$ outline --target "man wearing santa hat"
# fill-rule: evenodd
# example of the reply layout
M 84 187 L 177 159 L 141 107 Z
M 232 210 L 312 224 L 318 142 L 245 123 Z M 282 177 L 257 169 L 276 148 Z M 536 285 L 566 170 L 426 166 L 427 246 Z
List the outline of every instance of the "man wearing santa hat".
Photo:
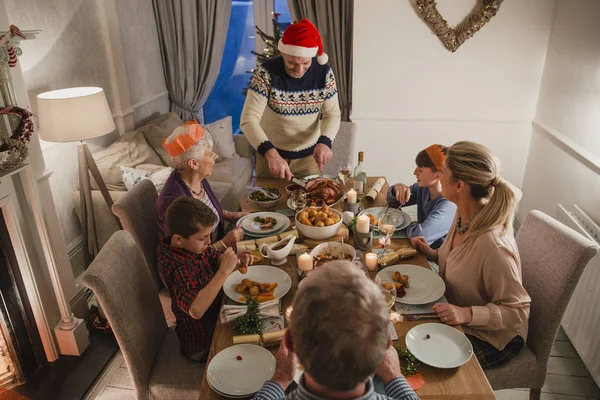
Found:
M 281 56 L 271 58 L 256 69 L 250 83 L 241 117 L 241 129 L 257 152 L 256 171 L 258 177 L 273 177 L 291 179 L 292 176 L 305 176 L 320 173 L 333 156 L 331 146 L 340 125 L 340 112 L 335 78 L 331 68 L 327 64 L 328 56 L 323 51 L 321 36 L 315 26 L 308 19 L 302 19 L 286 29 L 278 45 Z

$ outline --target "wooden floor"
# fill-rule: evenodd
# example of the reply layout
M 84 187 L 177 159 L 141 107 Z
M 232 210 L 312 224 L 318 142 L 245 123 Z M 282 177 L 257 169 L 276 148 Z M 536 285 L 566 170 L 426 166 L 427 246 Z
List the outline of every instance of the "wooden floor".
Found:
M 583 400 L 600 399 L 600 390 L 594 381 L 591 377 L 576 351 L 561 327 L 551 353 L 545 384 L 542 390 L 541 400 Z M 529 390 L 512 389 L 497 391 L 495 393 L 498 400 L 529 400 Z
M 593 380 L 573 347 L 561 328 L 551 354 L 545 386 L 542 391 L 542 400 L 585 400 L 600 399 L 600 390 Z M 94 386 L 85 398 L 87 400 L 134 400 L 135 396 L 132 383 L 125 365 L 122 354 L 118 351 L 113 360 L 103 372 Z M 529 400 L 529 394 L 528 390 L 513 389 L 507 390 L 495 391 L 498 400 Z

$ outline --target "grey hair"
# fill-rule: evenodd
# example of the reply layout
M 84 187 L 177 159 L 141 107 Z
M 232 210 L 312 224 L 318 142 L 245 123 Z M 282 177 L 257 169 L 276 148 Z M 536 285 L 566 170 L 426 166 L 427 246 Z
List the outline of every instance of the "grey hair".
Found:
M 300 286 L 295 297 L 291 319 L 291 329 L 293 346 L 300 362 L 306 372 L 318 383 L 332 390 L 345 391 L 353 389 L 373 374 L 383 358 L 389 342 L 388 326 L 389 320 L 389 309 L 382 293 L 374 282 L 367 277 L 350 261 L 336 261 L 329 263 L 313 272 Z
M 182 153 L 177 156 L 172 156 L 170 157 L 173 168 L 174 168 L 181 172 L 187 169 L 187 165 L 190 160 L 194 159 L 198 159 L 202 158 L 206 150 L 213 147 L 214 143 L 213 139 L 210 133 L 205 129 L 204 134 L 200 140 L 186 151 Z

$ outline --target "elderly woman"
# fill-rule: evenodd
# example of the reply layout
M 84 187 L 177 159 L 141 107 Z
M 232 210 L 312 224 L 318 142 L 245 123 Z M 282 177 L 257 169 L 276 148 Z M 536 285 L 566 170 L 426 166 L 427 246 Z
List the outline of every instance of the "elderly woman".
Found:
M 472 344 L 476 355 L 483 368 L 489 368 L 505 362 L 516 356 L 524 346 L 527 336 L 531 298 L 523 287 L 519 254 L 513 234 L 512 224 L 516 202 L 515 194 L 508 184 L 499 176 L 499 166 L 486 147 L 472 142 L 458 142 L 449 148 L 447 157 L 442 167 L 442 195 L 458 206 L 453 225 L 439 250 L 432 250 L 424 237 L 413 238 L 412 243 L 430 259 L 439 261 L 441 275 L 447 286 L 446 296 L 449 302 L 435 304 L 433 308 L 444 323 L 452 325 L 465 324 L 464 330 Z
M 235 221 L 245 214 L 223 210 L 216 198 L 206 178 L 211 175 L 217 154 L 213 152 L 213 140 L 209 132 L 205 131 L 199 124 L 186 122 L 183 126 L 176 128 L 170 136 L 163 141 L 163 146 L 171 158 L 172 164 L 175 169 L 166 182 L 157 201 L 157 218 L 159 226 L 159 241 L 168 235 L 166 222 L 166 211 L 170 204 L 180 196 L 190 196 L 203 202 L 216 214 L 218 221 L 211 235 L 211 240 L 220 251 L 233 245 L 243 237 L 243 230 L 238 227 L 225 234 L 224 220 Z

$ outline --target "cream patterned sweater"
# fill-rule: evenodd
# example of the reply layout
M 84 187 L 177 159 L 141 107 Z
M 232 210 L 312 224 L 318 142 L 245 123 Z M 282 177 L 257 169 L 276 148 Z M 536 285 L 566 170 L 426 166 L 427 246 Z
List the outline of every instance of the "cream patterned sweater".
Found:
M 335 78 L 329 65 L 320 65 L 314 60 L 302 78 L 293 78 L 286 73 L 282 57 L 273 57 L 256 69 L 251 79 L 241 117 L 241 129 L 251 144 L 263 157 L 270 148 L 276 148 L 283 159 L 297 159 L 313 155 L 315 145 L 322 143 L 330 147 L 340 125 L 340 111 Z

